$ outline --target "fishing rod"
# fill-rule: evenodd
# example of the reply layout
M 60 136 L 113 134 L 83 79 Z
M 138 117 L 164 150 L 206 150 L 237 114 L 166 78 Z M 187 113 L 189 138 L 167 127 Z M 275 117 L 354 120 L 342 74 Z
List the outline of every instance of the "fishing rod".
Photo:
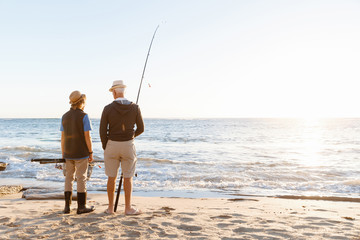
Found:
M 140 93 L 143 80 L 144 77 L 147 64 L 149 55 L 150 55 L 150 52 L 152 45 L 154 39 L 157 31 L 160 25 L 158 25 L 154 32 L 150 45 L 148 51 L 144 66 L 141 79 L 138 92 L 137 97 L 136 104 L 138 104 L 138 101 Z
M 58 163 L 64 163 L 67 161 L 63 158 L 35 158 L 31 159 L 31 162 L 37 162 L 40 164 L 45 164 L 56 163 L 55 168 L 60 169 L 58 170 L 63 170 L 63 166 L 62 165 L 58 165 Z M 89 180 L 92 174 L 93 168 L 95 165 L 94 163 L 104 163 L 104 162 L 103 158 L 102 160 L 93 160 L 88 166 L 87 176 L 87 180 Z M 102 167 L 99 165 L 97 165 L 100 169 Z
M 52 159 L 42 158 L 40 159 L 31 159 L 31 162 L 37 162 L 41 164 L 58 163 L 64 163 L 66 162 L 64 158 L 56 158 Z M 104 160 L 94 160 L 91 162 L 104 162 Z
M 151 49 L 153 42 L 154 39 L 158 29 L 160 25 L 158 25 L 155 30 L 152 37 L 147 54 L 143 70 L 141 79 L 137 96 L 136 103 L 137 105 L 138 103 L 138 102 L 142 85 L 142 84 L 144 77 L 147 64 Z M 115 211 L 116 213 L 118 204 L 121 188 L 123 176 L 122 172 L 121 175 L 117 192 L 116 199 L 114 207 L 114 213 Z

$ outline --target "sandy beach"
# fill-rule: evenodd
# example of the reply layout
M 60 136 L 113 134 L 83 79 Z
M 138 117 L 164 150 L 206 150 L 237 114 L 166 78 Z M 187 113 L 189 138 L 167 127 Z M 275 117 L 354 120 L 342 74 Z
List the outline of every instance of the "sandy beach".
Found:
M 113 215 L 108 215 L 104 213 L 107 203 L 106 194 L 89 194 L 88 205 L 94 205 L 97 209 L 92 213 L 80 215 L 76 214 L 76 201 L 73 201 L 71 214 L 66 215 L 62 213 L 64 203 L 62 199 L 30 200 L 22 199 L 22 193 L 4 195 L 0 197 L 0 239 L 360 239 L 360 202 L 354 202 L 283 199 L 266 197 L 249 197 L 229 199 L 222 198 L 204 199 L 144 197 L 133 197 L 133 204 L 142 210 L 144 214 L 137 216 L 124 216 L 122 197 L 117 213 Z

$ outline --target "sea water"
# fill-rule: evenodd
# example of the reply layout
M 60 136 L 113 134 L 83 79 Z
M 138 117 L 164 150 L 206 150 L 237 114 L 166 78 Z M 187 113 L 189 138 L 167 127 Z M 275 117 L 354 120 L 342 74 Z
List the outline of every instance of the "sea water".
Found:
M 135 140 L 138 158 L 137 167 L 137 176 L 134 180 L 134 193 L 142 195 L 162 196 L 219 197 L 233 195 L 249 195 L 266 196 L 289 195 L 359 197 L 360 187 L 360 119 L 145 119 L 145 132 Z M 55 164 L 40 164 L 29 161 L 33 158 L 61 158 L 60 139 L 60 119 L 0 119 L 0 161 L 9 163 L 6 170 L 0 172 L 0 184 L 21 184 L 27 187 L 47 187 L 62 190 L 64 179 L 63 172 L 55 168 Z M 88 191 L 106 191 L 106 179 L 103 163 L 96 163 L 88 185 Z M 103 159 L 103 152 L 99 135 L 99 119 L 91 119 L 93 127 L 92 136 L 95 159 Z

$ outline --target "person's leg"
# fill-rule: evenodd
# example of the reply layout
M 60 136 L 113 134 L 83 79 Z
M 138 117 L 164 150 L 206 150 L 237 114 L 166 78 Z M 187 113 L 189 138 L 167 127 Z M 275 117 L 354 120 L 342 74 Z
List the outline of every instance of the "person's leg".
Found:
M 132 193 L 132 179 L 134 178 L 124 178 L 124 182 L 125 202 L 125 214 L 128 215 L 137 215 L 142 213 L 142 211 L 138 209 L 132 207 L 131 203 Z
M 77 192 L 81 192 L 82 193 L 87 191 L 86 186 L 87 175 L 88 163 L 88 159 L 84 159 L 80 160 L 74 160 L 76 168 L 77 187 Z
M 74 161 L 70 160 L 66 160 L 66 172 L 65 181 L 64 194 L 65 204 L 64 213 L 66 214 L 70 213 L 70 208 L 72 200 L 72 196 L 73 184 L 74 180 L 75 166 Z
M 94 205 L 89 208 L 87 208 L 86 204 L 87 194 L 86 183 L 87 175 L 88 163 L 88 159 L 85 159 L 81 160 L 76 160 L 75 163 L 76 167 L 77 185 L 77 199 L 78 205 L 77 214 L 89 213 L 95 210 L 95 209 Z
M 107 188 L 107 192 L 109 205 L 108 206 L 107 213 L 114 213 L 114 199 L 115 187 L 116 177 L 108 177 Z
M 130 215 L 134 215 L 139 214 L 142 212 L 132 207 L 131 203 L 133 184 L 132 180 L 135 173 L 137 159 L 135 146 L 133 142 L 133 140 L 125 142 L 122 142 L 123 145 L 121 149 L 122 155 L 121 165 L 122 171 L 124 177 L 124 181 L 125 203 L 125 214 Z
M 106 146 L 104 153 L 105 174 L 108 176 L 107 189 L 108 200 L 109 204 L 106 213 L 114 213 L 114 198 L 115 188 L 116 184 L 115 184 L 120 165 L 119 146 L 119 142 L 109 140 Z
M 66 160 L 66 168 L 65 185 L 65 192 L 72 192 L 73 188 L 73 183 L 75 179 L 74 177 L 75 169 L 75 164 L 73 160 Z
M 124 183 L 125 207 L 125 213 L 131 211 L 131 205 L 132 189 L 132 178 L 124 178 Z

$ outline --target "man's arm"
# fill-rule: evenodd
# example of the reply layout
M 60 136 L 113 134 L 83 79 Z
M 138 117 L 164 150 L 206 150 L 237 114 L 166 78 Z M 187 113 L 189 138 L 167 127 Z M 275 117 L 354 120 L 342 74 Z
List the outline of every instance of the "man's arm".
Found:
M 89 162 L 92 162 L 93 160 L 93 155 L 92 144 L 92 140 L 91 136 L 90 131 L 85 131 L 84 133 L 85 137 L 85 141 L 90 154 L 89 157 Z
M 107 115 L 105 109 L 104 107 L 104 109 L 101 117 L 99 131 L 100 137 L 102 144 L 102 148 L 105 150 L 107 144 L 108 138 L 108 124 Z
M 140 109 L 138 106 L 138 111 L 136 119 L 136 129 L 134 138 L 135 137 L 136 137 L 143 133 L 144 131 L 144 124 Z
M 62 155 L 64 158 L 65 148 L 65 138 L 64 131 L 61 131 L 61 147 Z

